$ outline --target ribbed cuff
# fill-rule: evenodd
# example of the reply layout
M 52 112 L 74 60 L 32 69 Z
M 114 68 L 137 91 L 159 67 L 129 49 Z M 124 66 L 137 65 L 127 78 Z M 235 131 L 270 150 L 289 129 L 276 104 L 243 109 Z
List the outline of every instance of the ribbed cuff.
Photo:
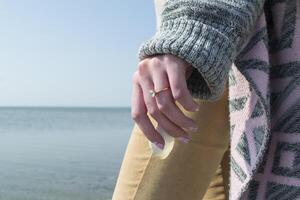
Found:
M 138 55 L 140 60 L 153 55 L 169 53 L 183 59 L 192 65 L 195 69 L 187 80 L 187 86 L 193 97 L 208 100 L 218 100 L 223 93 L 228 77 L 228 73 L 235 54 L 233 44 L 222 32 L 222 30 L 217 30 L 199 21 L 188 19 L 183 17 L 181 18 L 171 19 L 166 21 L 161 24 L 160 29 L 153 37 L 141 44 Z M 224 33 L 226 33 L 226 27 L 224 27 Z

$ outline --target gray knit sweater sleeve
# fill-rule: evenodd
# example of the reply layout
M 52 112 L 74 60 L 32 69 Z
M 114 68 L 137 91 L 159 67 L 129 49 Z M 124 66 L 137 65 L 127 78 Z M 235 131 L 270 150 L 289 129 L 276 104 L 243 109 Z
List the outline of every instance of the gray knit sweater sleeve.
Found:
M 232 63 L 237 55 L 246 43 L 254 26 L 256 21 L 263 10 L 264 0 L 167 0 L 164 5 L 161 15 L 161 24 L 155 35 L 141 44 L 138 54 L 140 60 L 152 55 L 159 54 L 170 53 L 183 59 L 192 65 L 194 69 L 191 75 L 187 80 L 187 86 L 193 97 L 200 98 L 206 100 L 218 100 L 222 95 L 228 79 L 228 72 Z

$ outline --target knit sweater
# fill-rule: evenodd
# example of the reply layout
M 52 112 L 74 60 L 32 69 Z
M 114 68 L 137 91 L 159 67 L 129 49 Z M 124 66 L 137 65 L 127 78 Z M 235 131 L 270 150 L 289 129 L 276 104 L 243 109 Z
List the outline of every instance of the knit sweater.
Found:
M 223 93 L 225 85 L 229 87 L 230 135 L 231 156 L 230 161 L 230 199 L 300 199 L 300 80 L 300 0 L 178 0 L 167 0 L 162 5 L 158 27 L 155 35 L 142 43 L 138 52 L 140 60 L 152 55 L 170 53 L 183 59 L 192 65 L 194 69 L 187 81 L 188 88 L 193 97 L 213 101 L 218 100 Z
M 170 53 L 184 59 L 196 68 L 187 81 L 188 88 L 194 97 L 210 100 L 214 100 L 219 99 L 223 92 L 228 76 L 229 69 L 234 59 L 248 38 L 258 17 L 261 13 L 263 9 L 263 0 L 258 0 L 250 1 L 246 0 L 234 1 L 220 0 L 216 1 L 206 0 L 170 0 L 165 2 L 165 7 L 161 16 L 161 24 L 159 29 L 153 37 L 142 45 L 139 52 L 139 58 L 142 59 L 151 55 L 165 53 Z

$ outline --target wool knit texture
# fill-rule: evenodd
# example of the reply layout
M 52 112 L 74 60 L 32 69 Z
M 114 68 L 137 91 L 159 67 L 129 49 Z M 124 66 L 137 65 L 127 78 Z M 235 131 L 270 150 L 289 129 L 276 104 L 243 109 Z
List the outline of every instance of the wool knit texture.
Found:
M 223 93 L 224 87 L 229 86 L 230 134 L 231 157 L 230 164 L 230 200 L 243 199 L 300 199 L 300 57 L 300 0 L 294 0 L 166 0 L 159 17 L 160 23 L 155 35 L 142 43 L 138 53 L 139 60 L 155 55 L 168 53 L 180 57 L 192 65 L 194 69 L 190 77 L 186 80 L 188 88 L 193 97 L 213 101 L 218 100 Z
M 170 53 L 184 59 L 191 64 L 197 69 L 192 74 L 187 83 L 189 89 L 194 97 L 211 100 L 219 99 L 224 90 L 225 85 L 228 78 L 228 71 L 239 49 L 241 49 L 259 15 L 262 11 L 263 3 L 261 0 L 249 1 L 244 0 L 240 1 L 212 1 L 170 0 L 165 3 L 165 7 L 162 13 L 162 20 L 159 30 L 154 37 L 144 43 L 140 49 L 139 58 L 141 59 L 154 54 Z

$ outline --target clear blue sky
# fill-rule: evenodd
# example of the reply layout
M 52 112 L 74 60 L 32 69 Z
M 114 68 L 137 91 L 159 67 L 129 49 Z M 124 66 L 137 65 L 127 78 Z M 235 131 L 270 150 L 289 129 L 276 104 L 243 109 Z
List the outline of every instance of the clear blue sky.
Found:
M 131 77 L 137 66 L 137 50 L 142 41 L 152 36 L 155 31 L 155 16 L 153 0 L 148 1 L 138 0 L 123 1 L 105 0 L 14 0 L 10 1 L 2 1 L 0 9 L 0 88 L 0 106 L 130 106 L 132 88 L 131 83 Z

